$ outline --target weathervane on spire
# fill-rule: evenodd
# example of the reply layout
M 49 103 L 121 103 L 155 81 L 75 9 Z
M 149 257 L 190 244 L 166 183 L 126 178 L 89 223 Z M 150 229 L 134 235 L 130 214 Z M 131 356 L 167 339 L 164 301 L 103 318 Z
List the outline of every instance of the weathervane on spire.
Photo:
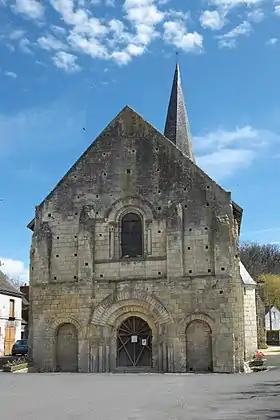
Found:
M 177 50 L 175 54 L 176 54 L 176 64 L 179 64 L 179 51 Z

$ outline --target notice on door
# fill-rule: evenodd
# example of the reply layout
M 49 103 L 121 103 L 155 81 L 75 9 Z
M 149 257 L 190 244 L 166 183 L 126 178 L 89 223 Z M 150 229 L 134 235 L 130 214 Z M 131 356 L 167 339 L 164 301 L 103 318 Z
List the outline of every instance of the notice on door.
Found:
M 142 346 L 146 346 L 147 344 L 147 339 L 142 339 Z
M 131 338 L 131 342 L 133 343 L 137 343 L 138 339 L 137 335 L 132 335 Z

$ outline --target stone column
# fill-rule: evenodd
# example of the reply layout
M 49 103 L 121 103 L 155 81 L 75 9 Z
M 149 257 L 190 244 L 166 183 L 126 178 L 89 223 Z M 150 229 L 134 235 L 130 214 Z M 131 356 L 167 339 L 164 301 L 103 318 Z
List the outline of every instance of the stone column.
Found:
M 78 280 L 91 280 L 94 272 L 94 256 L 95 234 L 95 223 L 94 212 L 87 206 L 82 209 L 80 216 L 79 228 L 78 241 Z
M 167 229 L 167 278 L 182 277 L 184 276 L 184 257 L 183 238 L 184 234 L 183 213 L 182 209 L 181 204 L 177 205 L 173 205 L 166 211 Z
M 90 364 L 89 360 L 90 358 L 90 354 L 89 341 L 86 339 L 80 339 L 79 342 L 79 355 L 78 368 L 79 372 L 88 373 L 90 368 Z

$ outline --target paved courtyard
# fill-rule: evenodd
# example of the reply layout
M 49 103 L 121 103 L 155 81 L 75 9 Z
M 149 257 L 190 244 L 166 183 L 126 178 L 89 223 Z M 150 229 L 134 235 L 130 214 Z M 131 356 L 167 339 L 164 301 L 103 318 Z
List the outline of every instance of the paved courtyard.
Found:
M 222 375 L 214 374 L 210 375 L 140 374 L 30 374 L 19 373 L 15 374 L 0 373 L 0 401 L 1 417 L 11 420 L 75 420 L 205 420 L 223 420 L 252 419 L 256 420 L 271 419 L 280 419 L 280 371 L 276 369 L 267 372 L 243 375 Z

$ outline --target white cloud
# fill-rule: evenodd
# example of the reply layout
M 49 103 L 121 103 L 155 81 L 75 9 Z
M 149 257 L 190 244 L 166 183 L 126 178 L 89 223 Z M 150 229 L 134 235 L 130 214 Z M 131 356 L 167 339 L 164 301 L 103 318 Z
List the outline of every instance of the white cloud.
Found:
M 223 149 L 216 152 L 196 158 L 198 165 L 207 173 L 212 177 L 217 180 L 226 177 L 231 176 L 236 170 L 250 166 L 252 162 L 256 155 L 255 151 L 243 149 L 241 150 L 227 149 Z
M 39 0 L 16 0 L 15 4 L 13 8 L 16 12 L 21 13 L 31 18 L 36 19 L 42 19 L 44 15 L 44 8 L 41 1 Z
M 247 21 L 245 21 L 240 24 L 230 31 L 222 35 L 217 37 L 220 41 L 219 42 L 219 46 L 222 48 L 226 47 L 231 48 L 235 47 L 237 38 L 241 36 L 247 36 L 251 33 L 252 29 L 252 28 L 251 24 Z
M 17 74 L 13 72 L 9 71 L 6 71 L 4 74 L 9 77 L 12 78 L 17 78 Z
M 263 2 L 265 0 L 209 0 L 209 4 L 210 3 L 214 5 L 222 7 L 226 7 L 231 8 L 244 5 L 247 6 L 257 5 Z
M 168 43 L 176 46 L 176 47 L 188 52 L 193 51 L 197 51 L 197 50 L 201 51 L 203 48 L 203 36 L 196 32 L 188 32 L 186 27 L 183 22 L 168 21 L 164 23 L 164 40 Z
M 259 23 L 263 21 L 265 17 L 265 11 L 259 8 L 248 12 L 247 16 L 248 20 L 249 20 L 255 23 Z
M 203 11 L 200 17 L 200 22 L 203 28 L 208 28 L 214 30 L 219 30 L 224 26 L 226 22 L 225 15 L 226 14 L 221 11 L 216 10 L 208 11 L 210 10 L 207 10 Z
M 63 51 L 58 51 L 54 57 L 53 56 L 53 61 L 56 66 L 61 69 L 63 69 L 67 72 L 71 73 L 76 72 L 80 70 L 80 66 L 76 63 L 77 59 L 77 57 L 71 54 L 67 53 Z
M 29 33 L 28 41 L 25 34 L 19 29 L 12 35 L 13 39 L 24 39 L 19 46 L 22 52 L 31 54 L 31 47 L 38 46 L 46 52 L 62 51 L 75 57 L 78 54 L 85 54 L 94 59 L 112 60 L 121 65 L 129 63 L 133 58 L 145 54 L 149 49 L 152 42 L 156 40 L 186 52 L 192 52 L 203 51 L 203 36 L 196 30 L 190 28 L 194 21 L 187 6 L 176 10 L 167 6 L 168 0 L 122 0 L 122 2 L 113 0 L 52 0 L 45 2 L 38 0 L 14 0 L 13 10 L 37 20 L 36 24 L 38 30 L 37 41 L 32 39 Z M 220 37 L 219 42 L 220 47 L 232 48 L 236 46 L 236 39 L 242 35 L 248 35 L 252 29 L 250 22 L 259 22 L 264 16 L 262 6 L 262 0 L 209 0 L 204 2 L 209 7 L 200 12 L 199 20 L 202 27 L 218 31 L 230 22 L 231 12 L 235 7 L 242 6 L 240 14 L 235 14 L 234 20 L 246 19 L 240 24 L 236 23 L 236 28 Z M 48 16 L 53 17 L 52 22 L 40 21 L 48 29 L 41 33 L 38 20 L 44 18 L 44 13 L 48 6 Z M 110 15 L 97 12 L 97 7 L 111 6 Z M 69 70 L 69 66 L 60 64 L 60 58 L 54 57 L 53 62 Z M 118 10 L 115 16 L 111 15 L 118 5 Z
M 29 270 L 22 261 L 4 257 L 0 257 L 1 267 L 0 266 L 1 271 L 5 274 L 10 278 L 17 281 L 19 280 L 22 284 L 28 283 L 29 281 Z
M 275 9 L 274 10 L 276 15 L 280 16 L 280 4 L 278 5 L 279 4 L 275 5 Z
M 67 45 L 52 35 L 46 35 L 48 36 L 43 36 L 38 38 L 37 42 L 39 46 L 43 49 L 50 51 L 54 50 L 56 51 L 64 49 L 68 49 Z
M 221 48 L 225 48 L 232 49 L 236 47 L 236 40 L 234 39 L 222 39 L 220 40 L 219 41 L 219 47 Z
M 194 142 L 198 156 L 197 161 L 202 168 L 214 178 L 217 179 L 231 175 L 237 170 L 249 166 L 258 155 L 259 151 L 272 145 L 280 143 L 280 136 L 268 130 L 258 130 L 248 125 L 243 127 L 230 130 L 219 129 L 201 136 L 194 137 Z
M 131 60 L 131 56 L 126 52 L 125 51 L 121 52 L 122 51 L 117 51 L 112 53 L 112 57 L 117 63 L 122 64 L 126 64 Z
M 111 19 L 107 21 L 104 19 L 100 20 L 91 15 L 87 9 L 74 9 L 74 4 L 73 0 L 51 0 L 51 3 L 56 11 L 60 13 L 65 23 L 71 26 L 67 39 L 73 50 L 78 50 L 89 55 L 94 58 L 99 58 L 107 60 L 111 59 L 120 64 L 124 64 L 129 62 L 133 56 L 137 56 L 143 54 L 150 43 L 158 34 L 155 28 L 164 18 L 165 14 L 157 8 L 155 0 L 125 0 L 123 5 L 124 15 L 124 22 L 117 19 Z M 126 21 L 129 23 L 128 30 L 125 25 Z
M 21 52 L 22 52 L 26 54 L 33 54 L 32 50 L 30 48 L 32 44 L 27 38 L 24 38 L 20 40 L 18 45 Z
M 66 29 L 60 26 L 55 25 L 51 25 L 51 29 L 55 34 L 57 37 L 66 36 L 67 34 L 67 33 Z
M 133 44 L 129 44 L 126 48 L 127 53 L 131 56 L 138 56 L 143 54 L 145 50 L 145 46 L 141 46 Z
M 191 21 L 191 16 L 190 12 L 177 11 L 172 9 L 170 9 L 166 12 L 165 13 L 165 17 L 169 19 L 168 20 L 172 18 L 173 19 L 178 19 L 186 21 L 184 22 Z
M 159 23 L 163 21 L 165 14 L 157 8 L 154 0 L 125 0 L 123 8 L 126 13 L 125 18 L 131 24 L 135 31 L 135 35 L 132 33 L 128 43 L 140 47 L 144 50 L 158 34 L 155 28 Z
M 25 33 L 25 31 L 23 30 L 14 30 L 10 33 L 9 38 L 12 40 L 17 40 L 23 37 Z
M 249 142 L 254 144 L 259 143 L 260 139 L 260 134 L 258 130 L 254 129 L 249 125 L 241 128 L 237 128 L 231 131 L 228 131 L 223 129 L 219 129 L 213 132 L 210 132 L 203 136 L 197 136 L 195 141 L 197 146 L 198 150 L 202 149 L 204 150 L 213 149 L 221 149 L 237 143 L 241 141 L 244 145 L 245 140 L 248 145 Z
M 276 45 L 274 44 L 278 43 L 278 38 L 271 38 L 267 40 L 266 44 L 269 45 Z

